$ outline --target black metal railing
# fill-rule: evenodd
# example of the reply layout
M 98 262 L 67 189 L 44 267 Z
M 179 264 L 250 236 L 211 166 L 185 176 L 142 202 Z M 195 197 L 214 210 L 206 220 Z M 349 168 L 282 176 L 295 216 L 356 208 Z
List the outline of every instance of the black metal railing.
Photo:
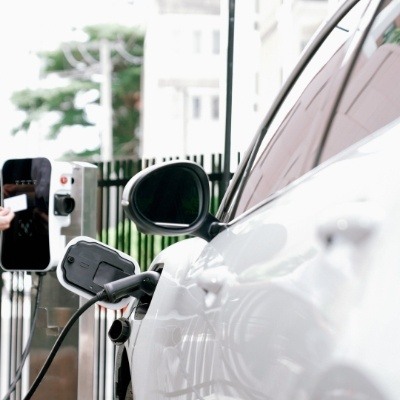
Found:
M 120 160 L 112 162 L 98 162 L 98 204 L 97 239 L 130 255 L 138 261 L 142 271 L 147 269 L 151 261 L 158 252 L 168 246 L 184 238 L 185 237 L 165 237 L 154 235 L 149 235 L 138 232 L 134 224 L 124 214 L 120 204 L 124 187 L 131 177 L 148 166 L 156 164 L 156 160 L 151 159 L 147 160 Z M 210 212 L 215 214 L 223 197 L 223 158 L 221 154 L 215 154 L 208 157 L 203 155 L 188 157 L 186 159 L 196 162 L 204 168 L 209 177 L 211 198 L 210 207 Z M 163 158 L 160 162 L 171 160 L 174 158 Z M 237 163 L 241 159 L 238 154 Z

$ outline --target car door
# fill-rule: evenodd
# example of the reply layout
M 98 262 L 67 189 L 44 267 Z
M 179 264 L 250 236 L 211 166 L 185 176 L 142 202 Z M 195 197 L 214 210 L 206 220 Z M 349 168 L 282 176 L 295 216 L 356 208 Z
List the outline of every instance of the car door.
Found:
M 398 17 L 400 13 L 400 3 L 393 1 L 372 4 L 366 12 L 365 30 L 359 32 L 353 60 L 346 55 L 337 72 L 346 84 L 337 93 L 334 88 L 327 96 L 333 98 L 331 112 L 324 123 L 310 135 L 313 126 L 292 149 L 284 142 L 280 151 L 278 141 L 283 139 L 296 115 L 286 118 L 284 128 L 278 130 L 265 147 L 260 147 L 236 202 L 227 212 L 239 217 L 229 231 L 229 245 L 220 244 L 226 231 L 216 239 L 212 250 L 225 264 L 227 276 L 219 288 L 214 301 L 220 307 L 216 334 L 220 349 L 218 370 L 223 371 L 218 381 L 222 383 L 217 391 L 222 398 L 280 399 L 309 398 L 321 371 L 333 369 L 331 358 L 334 351 L 349 345 L 343 337 L 349 334 L 351 314 L 359 305 L 358 296 L 364 293 L 367 280 L 364 269 L 373 254 L 379 253 L 371 238 L 378 231 L 379 219 L 388 209 L 397 182 L 389 177 L 397 167 L 393 151 L 390 167 L 381 159 L 371 155 L 378 149 L 384 149 L 384 137 L 396 147 L 400 113 L 399 91 L 392 78 L 399 70 Z M 345 391 L 338 385 L 339 399 L 382 399 L 382 395 L 372 388 L 376 378 L 357 378 L 357 384 Z M 368 367 L 350 356 L 342 357 L 357 371 L 376 372 L 368 361 Z M 368 346 L 359 332 L 358 342 L 353 338 L 350 345 L 367 353 Z M 300 163 L 302 157 L 319 166 L 297 179 L 307 162 Z M 205 280 L 211 281 L 216 278 L 207 271 Z M 352 370 L 343 367 L 341 379 Z M 306 145 L 316 139 L 321 147 Z M 301 109 L 301 97 L 295 105 L 296 110 Z M 380 371 L 386 362 L 380 358 Z M 270 174 L 278 171 L 279 180 Z M 305 145 L 301 152 L 297 147 L 300 143 Z M 333 389 L 327 398 L 335 398 Z M 200 285 L 207 289 L 203 278 Z M 292 158 L 292 163 L 283 162 Z M 302 95 L 307 96 L 307 88 Z
M 333 234 L 330 230 L 338 217 L 337 212 L 343 210 L 345 216 L 355 210 L 369 214 L 369 202 L 359 201 L 367 195 L 368 182 L 360 172 L 365 166 L 356 164 L 360 159 L 354 149 L 344 160 L 329 161 L 330 165 L 315 169 L 315 161 L 327 142 L 324 138 L 348 73 L 355 50 L 348 41 L 354 32 L 362 34 L 373 16 L 378 2 L 361 1 L 354 11 L 336 18 L 335 27 L 325 38 L 322 45 L 292 83 L 291 89 L 260 131 L 263 140 L 255 146 L 252 158 L 248 159 L 234 181 L 219 214 L 228 227 L 208 243 L 200 239 L 189 239 L 164 250 L 154 261 L 151 267 L 162 269 L 162 276 L 148 311 L 140 326 L 130 340 L 130 359 L 135 399 L 154 399 L 293 399 L 308 391 L 321 364 L 330 354 L 341 319 L 345 317 L 346 302 L 335 303 L 340 291 L 351 284 L 353 277 L 335 264 L 336 251 L 326 255 Z M 356 44 L 363 39 L 356 35 Z M 335 306 L 334 316 L 329 310 Z M 338 250 L 348 251 L 346 246 Z

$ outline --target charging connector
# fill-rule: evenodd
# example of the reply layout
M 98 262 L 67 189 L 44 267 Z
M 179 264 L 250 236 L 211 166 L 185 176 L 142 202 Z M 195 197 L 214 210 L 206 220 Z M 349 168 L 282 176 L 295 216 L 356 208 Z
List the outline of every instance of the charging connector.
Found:
M 139 298 L 144 294 L 152 296 L 156 288 L 160 275 L 158 272 L 152 271 L 148 271 L 139 274 L 120 279 L 110 283 L 104 284 L 104 289 L 110 302 L 114 303 L 127 296 L 131 296 Z
M 116 282 L 124 278 L 132 278 L 137 275 L 140 269 L 137 261 L 128 255 L 114 248 L 89 237 L 84 236 L 80 236 L 71 240 L 66 247 L 64 255 L 57 267 L 57 277 L 60 283 L 70 291 L 89 300 L 98 293 L 108 284 Z M 104 301 L 99 304 L 109 309 L 121 309 L 127 305 L 129 301 L 128 296 L 119 296 L 119 301 Z M 109 294 L 113 294 L 114 291 L 112 287 Z M 122 284 L 122 291 L 124 287 Z

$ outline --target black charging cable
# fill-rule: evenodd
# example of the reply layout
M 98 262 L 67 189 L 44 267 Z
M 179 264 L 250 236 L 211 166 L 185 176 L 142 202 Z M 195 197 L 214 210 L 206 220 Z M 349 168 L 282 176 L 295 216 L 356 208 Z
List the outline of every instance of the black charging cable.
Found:
M 29 354 L 34 333 L 35 330 L 39 307 L 42 288 L 43 279 L 44 273 L 38 273 L 38 281 L 36 289 L 37 289 L 34 311 L 32 317 L 30 333 L 24 350 L 21 356 L 21 360 L 19 365 L 16 371 L 12 382 L 6 394 L 2 400 L 9 400 L 12 393 L 16 390 L 17 384 L 21 378 L 24 365 Z
M 88 301 L 74 313 L 66 325 L 61 332 L 59 336 L 54 344 L 52 349 L 43 366 L 29 390 L 23 400 L 27 400 L 32 397 L 47 371 L 51 364 L 65 337 L 73 325 L 82 314 L 95 303 L 99 301 L 105 300 L 107 297 L 106 291 L 102 290 L 98 294 Z

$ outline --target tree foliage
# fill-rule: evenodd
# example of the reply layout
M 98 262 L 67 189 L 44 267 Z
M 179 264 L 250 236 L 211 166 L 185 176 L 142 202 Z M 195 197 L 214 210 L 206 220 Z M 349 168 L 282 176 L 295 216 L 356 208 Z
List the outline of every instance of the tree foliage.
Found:
M 11 99 L 18 109 L 24 111 L 26 116 L 22 123 L 14 129 L 14 133 L 21 131 L 28 131 L 33 122 L 41 119 L 45 114 L 50 113 L 56 114 L 58 118 L 51 127 L 48 138 L 56 138 L 64 127 L 71 126 L 92 126 L 84 107 L 77 105 L 77 98 L 90 91 L 100 93 L 100 85 L 95 78 L 99 73 L 99 43 L 106 38 L 111 43 L 112 81 L 113 133 L 114 156 L 134 156 L 137 143 L 135 132 L 139 124 L 139 113 L 141 70 L 141 59 L 143 55 L 143 34 L 134 29 L 117 25 L 97 25 L 85 27 L 86 41 L 82 42 L 61 43 L 59 48 L 53 51 L 42 52 L 37 55 L 42 59 L 44 77 L 56 74 L 67 82 L 53 88 L 27 89 L 14 93 Z M 70 157 L 90 157 L 101 152 L 99 148 L 94 151 L 81 154 L 69 154 Z M 95 104 L 100 104 L 99 94 L 91 101 Z

